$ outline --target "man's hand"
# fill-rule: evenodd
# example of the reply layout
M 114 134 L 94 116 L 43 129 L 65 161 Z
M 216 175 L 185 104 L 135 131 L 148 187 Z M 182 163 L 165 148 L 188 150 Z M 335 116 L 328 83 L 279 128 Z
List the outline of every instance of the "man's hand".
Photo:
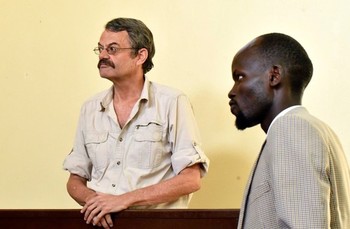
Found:
M 127 207 L 124 203 L 123 199 L 119 196 L 107 194 L 96 192 L 96 195 L 89 197 L 81 211 L 81 213 L 84 213 L 84 219 L 88 225 L 91 221 L 95 225 L 103 226 L 104 228 L 108 228 L 113 226 L 113 222 L 109 213 L 114 212 L 118 212 L 126 209 Z
M 119 195 L 115 195 L 100 193 L 90 189 L 86 185 L 87 180 L 76 175 L 72 174 L 67 185 L 68 191 L 73 198 L 79 203 L 84 206 L 81 211 L 84 215 L 84 219 L 86 223 L 101 226 L 107 229 L 111 227 L 113 224 L 110 213 L 115 212 L 119 212 L 126 209 L 131 206 L 147 206 L 170 202 L 177 200 L 180 197 L 194 192 L 200 189 L 201 184 L 200 179 L 200 164 L 196 164 L 182 170 L 179 174 L 174 177 L 156 184 L 152 185 Z
M 110 214 L 106 214 L 103 218 L 101 218 L 100 222 L 99 222 L 93 225 L 96 225 L 100 227 L 103 227 L 105 229 L 109 229 L 113 227 L 113 222 Z

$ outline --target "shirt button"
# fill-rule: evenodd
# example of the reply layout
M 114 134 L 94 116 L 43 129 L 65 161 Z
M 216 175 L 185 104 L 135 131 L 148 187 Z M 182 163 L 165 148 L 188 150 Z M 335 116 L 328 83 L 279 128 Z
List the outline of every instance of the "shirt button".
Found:
M 119 141 L 122 142 L 123 140 L 122 136 L 121 138 L 120 136 Z
M 117 165 L 120 165 L 122 163 L 119 161 L 118 160 Z
M 112 183 L 112 187 L 115 187 L 117 185 L 113 184 Z

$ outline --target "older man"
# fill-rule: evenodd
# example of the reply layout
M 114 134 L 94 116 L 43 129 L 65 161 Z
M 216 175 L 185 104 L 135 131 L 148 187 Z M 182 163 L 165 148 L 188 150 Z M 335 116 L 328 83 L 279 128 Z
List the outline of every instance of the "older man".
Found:
M 199 135 L 190 103 L 187 97 L 180 91 L 149 81 L 145 75 L 153 66 L 152 59 L 155 53 L 152 33 L 141 21 L 129 18 L 117 18 L 107 23 L 96 48 L 94 50 L 99 56 L 98 66 L 101 77 L 109 80 L 114 84 L 111 88 L 89 99 L 82 107 L 73 150 L 65 159 L 64 168 L 71 173 L 67 185 L 68 192 L 78 203 L 84 206 L 82 210 L 86 222 L 96 224 L 108 228 L 113 224 L 109 213 L 116 212 L 129 208 L 187 208 L 191 194 L 201 187 L 200 179 L 207 171 L 209 161 L 201 149 Z

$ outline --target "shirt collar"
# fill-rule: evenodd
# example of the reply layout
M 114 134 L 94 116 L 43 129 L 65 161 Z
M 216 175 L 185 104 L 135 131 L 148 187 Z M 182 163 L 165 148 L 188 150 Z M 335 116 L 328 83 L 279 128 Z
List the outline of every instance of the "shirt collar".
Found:
M 270 129 L 274 122 L 279 118 L 283 116 L 289 112 L 290 111 L 297 108 L 302 107 L 301 105 L 295 105 L 290 107 L 289 107 L 280 112 L 273 120 L 270 125 L 268 129 L 267 134 L 268 135 Z
M 114 91 L 114 87 L 112 86 L 108 89 L 107 93 L 102 99 L 100 103 L 101 108 L 100 111 L 103 112 L 106 110 L 113 100 Z M 149 99 L 149 88 L 151 83 L 150 82 L 146 76 L 144 76 L 144 83 L 142 91 L 139 99 L 138 102 L 142 100 L 144 100 L 148 101 Z
M 149 95 L 150 85 L 151 83 L 145 75 L 144 80 L 145 78 L 143 89 L 141 93 L 139 101 L 144 100 L 148 101 L 149 99 Z

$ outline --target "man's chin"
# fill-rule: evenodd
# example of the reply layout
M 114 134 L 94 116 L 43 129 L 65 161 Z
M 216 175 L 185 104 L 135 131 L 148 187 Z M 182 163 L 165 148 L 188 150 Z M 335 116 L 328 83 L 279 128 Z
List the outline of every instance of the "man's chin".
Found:
M 250 121 L 241 115 L 238 115 L 236 118 L 235 125 L 238 130 L 246 130 L 244 129 L 252 127 L 256 125 L 257 124 Z
M 104 79 L 111 80 L 109 79 L 113 78 L 108 75 L 104 74 L 100 74 L 100 77 Z
M 236 118 L 236 120 L 235 125 L 238 130 L 245 130 L 245 129 L 253 127 L 259 124 L 260 123 L 255 123 L 243 121 L 238 120 L 238 122 Z
M 100 76 L 101 78 L 110 79 L 111 78 L 110 73 L 109 75 L 107 69 L 103 68 L 100 68 L 99 70 Z
M 239 130 L 243 130 L 247 128 L 248 126 L 248 121 L 242 113 L 237 113 L 235 123 L 236 128 Z
M 242 130 L 242 131 L 246 129 L 248 127 L 240 124 L 239 125 L 236 121 L 235 125 L 238 130 Z

